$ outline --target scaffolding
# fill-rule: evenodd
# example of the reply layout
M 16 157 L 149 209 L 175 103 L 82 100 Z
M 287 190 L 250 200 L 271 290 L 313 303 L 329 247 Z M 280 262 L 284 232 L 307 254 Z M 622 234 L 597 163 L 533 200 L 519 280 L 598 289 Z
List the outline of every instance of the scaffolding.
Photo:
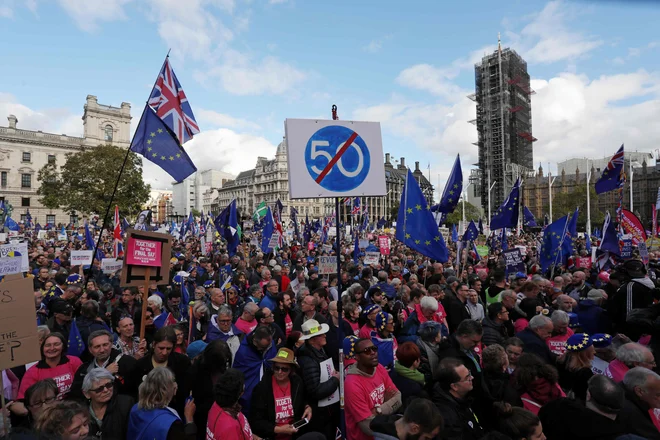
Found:
M 487 211 L 488 199 L 488 185 L 485 181 L 490 170 L 491 182 L 495 183 L 490 195 L 492 208 L 495 209 L 505 200 L 517 176 L 525 175 L 533 169 L 533 143 L 537 140 L 532 133 L 531 98 L 535 93 L 531 86 L 526 62 L 512 49 L 499 47 L 494 53 L 484 56 L 481 62 L 475 65 L 475 93 L 467 97 L 476 102 L 476 119 L 469 121 L 477 126 L 478 137 L 477 144 L 479 156 L 478 161 L 482 207 Z

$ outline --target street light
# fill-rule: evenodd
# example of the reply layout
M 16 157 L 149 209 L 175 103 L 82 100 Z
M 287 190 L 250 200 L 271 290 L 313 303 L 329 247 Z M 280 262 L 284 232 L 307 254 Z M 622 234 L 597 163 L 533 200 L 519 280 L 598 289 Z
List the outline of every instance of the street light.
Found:
M 629 186 L 630 192 L 630 211 L 634 213 L 633 198 L 633 173 L 634 175 L 633 165 L 637 166 L 641 166 L 641 164 L 640 163 L 636 161 L 630 160 L 629 165 L 630 182 Z
M 556 177 L 551 178 L 551 174 L 549 171 L 548 175 L 549 189 L 549 212 L 550 218 L 549 220 L 551 224 L 553 220 L 552 197 L 552 186 L 554 183 L 556 179 Z

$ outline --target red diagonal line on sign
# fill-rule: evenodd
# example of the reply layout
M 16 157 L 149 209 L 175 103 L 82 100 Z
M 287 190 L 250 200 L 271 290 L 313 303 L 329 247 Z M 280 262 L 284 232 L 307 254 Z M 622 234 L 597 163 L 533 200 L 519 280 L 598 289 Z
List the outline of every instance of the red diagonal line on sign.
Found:
M 352 144 L 355 139 L 356 139 L 358 135 L 355 131 L 352 134 L 344 144 L 343 146 L 332 159 L 315 180 L 318 185 L 330 171 L 333 167 Z

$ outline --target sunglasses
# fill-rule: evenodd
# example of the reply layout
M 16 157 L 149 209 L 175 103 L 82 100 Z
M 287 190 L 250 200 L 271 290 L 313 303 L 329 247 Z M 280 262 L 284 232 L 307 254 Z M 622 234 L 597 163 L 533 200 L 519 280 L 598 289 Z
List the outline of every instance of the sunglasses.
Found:
M 41 401 L 35 402 L 29 406 L 33 408 L 38 408 L 45 404 L 48 404 L 61 399 L 57 396 L 53 396 L 45 399 Z
M 372 345 L 372 346 L 367 347 L 361 351 L 355 353 L 360 354 L 366 353 L 367 354 L 372 354 L 377 353 L 378 350 L 376 346 Z
M 288 367 L 277 366 L 273 366 L 273 371 L 276 372 L 282 372 L 287 373 L 291 371 L 292 370 Z
M 103 392 L 105 390 L 110 390 L 113 386 L 113 382 L 111 381 L 103 385 L 99 386 L 99 387 L 94 389 L 90 389 L 90 391 L 97 393 Z

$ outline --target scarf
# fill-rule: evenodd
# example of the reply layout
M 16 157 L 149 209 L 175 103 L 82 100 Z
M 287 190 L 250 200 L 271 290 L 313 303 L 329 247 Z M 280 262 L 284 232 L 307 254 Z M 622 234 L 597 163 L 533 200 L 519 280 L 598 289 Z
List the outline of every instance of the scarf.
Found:
M 561 390 L 557 384 L 552 384 L 544 378 L 538 378 L 528 385 L 526 391 L 532 398 L 542 406 L 549 402 L 560 398 L 562 393 Z
M 396 373 L 403 377 L 418 383 L 425 386 L 425 379 L 423 374 L 417 370 L 411 369 L 402 365 L 396 360 L 394 364 L 394 369 Z

